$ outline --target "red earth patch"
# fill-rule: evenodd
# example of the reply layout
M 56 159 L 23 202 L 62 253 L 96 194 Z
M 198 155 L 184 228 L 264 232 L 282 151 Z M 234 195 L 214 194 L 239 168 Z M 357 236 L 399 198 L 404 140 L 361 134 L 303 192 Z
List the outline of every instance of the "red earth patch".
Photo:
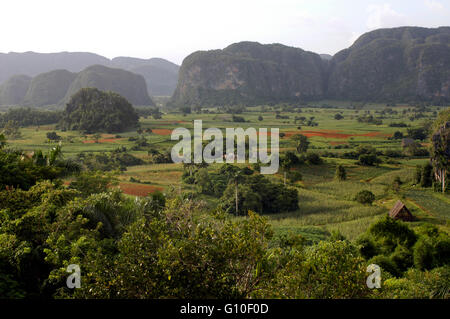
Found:
M 168 136 L 166 135 L 171 135 L 172 131 L 173 130 L 167 129 L 152 129 L 152 133 L 159 135 Z
M 128 183 L 120 183 L 119 186 L 123 193 L 130 195 L 137 196 L 145 197 L 146 196 L 157 191 L 162 191 L 163 189 L 162 187 L 158 187 L 149 185 L 145 185 Z

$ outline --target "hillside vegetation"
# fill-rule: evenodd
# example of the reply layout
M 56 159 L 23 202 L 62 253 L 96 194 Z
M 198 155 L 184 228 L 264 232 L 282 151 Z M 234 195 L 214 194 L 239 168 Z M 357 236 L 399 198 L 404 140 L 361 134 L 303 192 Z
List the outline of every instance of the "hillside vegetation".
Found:
M 88 133 L 97 132 L 106 132 L 111 133 L 116 132 L 120 132 L 128 128 L 136 126 L 138 120 L 138 116 L 130 103 L 123 97 L 113 92 L 103 92 L 95 88 L 85 88 L 80 90 L 72 96 L 67 104 L 63 117 L 61 121 L 61 125 L 64 129 L 71 130 L 77 130 Z
M 99 65 L 94 65 L 78 73 L 75 79 L 71 84 L 65 96 L 64 101 L 65 102 L 69 101 L 70 97 L 82 88 L 92 87 L 101 90 L 113 91 L 123 96 L 133 104 L 136 105 L 154 105 L 154 103 L 149 96 L 147 90 L 144 78 L 140 75 L 135 74 L 131 72 L 119 69 L 111 68 Z
M 184 60 L 180 70 L 178 85 L 171 101 L 172 105 L 212 105 L 235 104 L 243 103 L 253 105 L 260 103 L 274 102 L 282 100 L 287 101 L 298 101 L 302 99 L 320 98 L 324 96 L 325 66 L 319 55 L 279 44 L 263 45 L 253 42 L 242 42 L 231 45 L 223 50 L 217 50 L 193 53 Z
M 350 48 L 340 51 L 333 58 L 278 44 L 261 44 L 253 42 L 242 42 L 231 45 L 223 50 L 197 51 L 186 58 L 181 66 L 177 88 L 170 103 L 177 106 L 248 104 L 287 102 L 301 103 L 322 98 L 348 101 L 402 103 L 426 101 L 441 104 L 450 101 L 450 27 L 432 29 L 413 27 L 397 28 L 376 30 L 362 35 Z
M 376 30 L 363 35 L 349 48 L 336 54 L 331 61 L 330 76 L 328 83 L 328 97 L 333 99 L 394 102 L 399 101 L 404 102 L 422 100 L 438 102 L 450 99 L 450 27 L 431 29 L 408 27 L 401 28 Z
M 27 93 L 24 98 L 23 103 L 25 105 L 38 107 L 58 104 L 65 96 L 71 84 L 76 77 L 76 74 L 65 70 L 57 70 L 40 74 L 33 78 Z
M 78 73 L 72 73 L 66 70 L 56 70 L 40 74 L 33 78 L 24 75 L 14 76 L 0 86 L 0 106 L 21 106 L 38 107 L 51 106 L 64 107 L 72 95 L 82 88 L 93 87 L 101 90 L 112 91 L 122 95 L 135 105 L 150 106 L 155 104 L 148 94 L 146 83 L 144 78 L 140 75 L 124 70 L 106 67 L 101 65 L 95 65 L 89 67 Z
M 105 57 L 96 54 L 85 52 L 73 52 L 43 53 L 29 52 L 21 53 L 11 52 L 6 54 L 0 53 L 0 84 L 4 83 L 9 78 L 16 75 L 26 75 L 32 77 L 57 70 L 66 70 L 73 73 L 77 73 L 90 66 L 95 65 L 102 65 L 107 67 L 120 68 L 143 76 L 147 83 L 148 92 L 152 95 L 159 96 L 171 96 L 176 87 L 179 66 L 171 62 L 161 58 L 142 59 L 127 57 L 118 57 L 111 60 Z
M 28 76 L 24 75 L 17 75 L 13 76 L 0 86 L 0 105 L 17 105 L 23 102 L 25 96 L 29 88 L 32 78 Z

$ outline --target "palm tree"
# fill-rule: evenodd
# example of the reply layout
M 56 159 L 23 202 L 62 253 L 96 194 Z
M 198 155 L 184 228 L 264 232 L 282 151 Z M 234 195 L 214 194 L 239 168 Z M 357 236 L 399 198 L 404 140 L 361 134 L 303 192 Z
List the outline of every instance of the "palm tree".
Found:
M 435 169 L 435 177 L 441 184 L 442 192 L 445 193 L 446 185 L 446 177 L 448 170 L 450 166 L 450 121 L 443 125 L 433 134 L 432 139 L 432 162 Z
M 50 166 L 54 164 L 58 159 L 62 158 L 62 153 L 61 142 L 60 144 L 53 148 L 52 148 L 47 157 L 47 164 Z

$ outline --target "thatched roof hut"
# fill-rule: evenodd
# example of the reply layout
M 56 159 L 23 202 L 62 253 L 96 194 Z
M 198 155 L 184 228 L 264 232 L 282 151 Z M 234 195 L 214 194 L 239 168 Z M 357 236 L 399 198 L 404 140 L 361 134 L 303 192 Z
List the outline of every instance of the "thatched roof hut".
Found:
M 411 221 L 415 218 L 413 216 L 404 203 L 403 203 L 399 200 L 394 206 L 389 213 L 389 216 L 394 219 L 399 219 L 403 221 Z

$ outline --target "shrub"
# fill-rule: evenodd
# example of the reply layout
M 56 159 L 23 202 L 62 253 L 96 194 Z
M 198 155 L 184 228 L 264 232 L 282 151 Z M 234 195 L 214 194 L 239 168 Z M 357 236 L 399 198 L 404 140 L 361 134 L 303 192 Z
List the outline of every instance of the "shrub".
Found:
M 430 187 L 432 186 L 433 178 L 432 173 L 433 175 L 433 168 L 431 164 L 429 163 L 428 163 L 422 167 L 422 171 L 420 183 L 421 187 Z
M 302 174 L 300 172 L 296 171 L 289 171 L 287 175 L 287 177 L 289 181 L 294 183 L 302 180 Z
M 362 204 L 367 204 L 371 205 L 375 199 L 375 195 L 371 192 L 367 190 L 363 190 L 356 194 L 354 200 Z
M 363 154 L 359 156 L 359 158 L 357 164 L 365 166 L 373 166 L 380 163 L 381 162 L 376 155 L 372 154 Z
M 57 135 L 57 133 L 55 132 L 48 132 L 46 135 L 47 139 L 51 140 L 52 141 L 58 141 L 62 139 L 61 136 Z
M 342 181 L 346 180 L 347 176 L 346 175 L 346 171 L 343 165 L 338 165 L 336 169 L 335 178 L 340 181 Z
M 369 260 L 367 264 L 375 264 L 379 266 L 385 271 L 389 272 L 391 275 L 396 276 L 401 276 L 401 274 L 396 265 L 389 257 L 382 255 L 377 255 Z
M 319 154 L 312 152 L 308 152 L 310 153 L 307 153 L 305 158 L 307 163 L 311 164 L 312 165 L 319 165 L 323 163 L 323 161 Z

